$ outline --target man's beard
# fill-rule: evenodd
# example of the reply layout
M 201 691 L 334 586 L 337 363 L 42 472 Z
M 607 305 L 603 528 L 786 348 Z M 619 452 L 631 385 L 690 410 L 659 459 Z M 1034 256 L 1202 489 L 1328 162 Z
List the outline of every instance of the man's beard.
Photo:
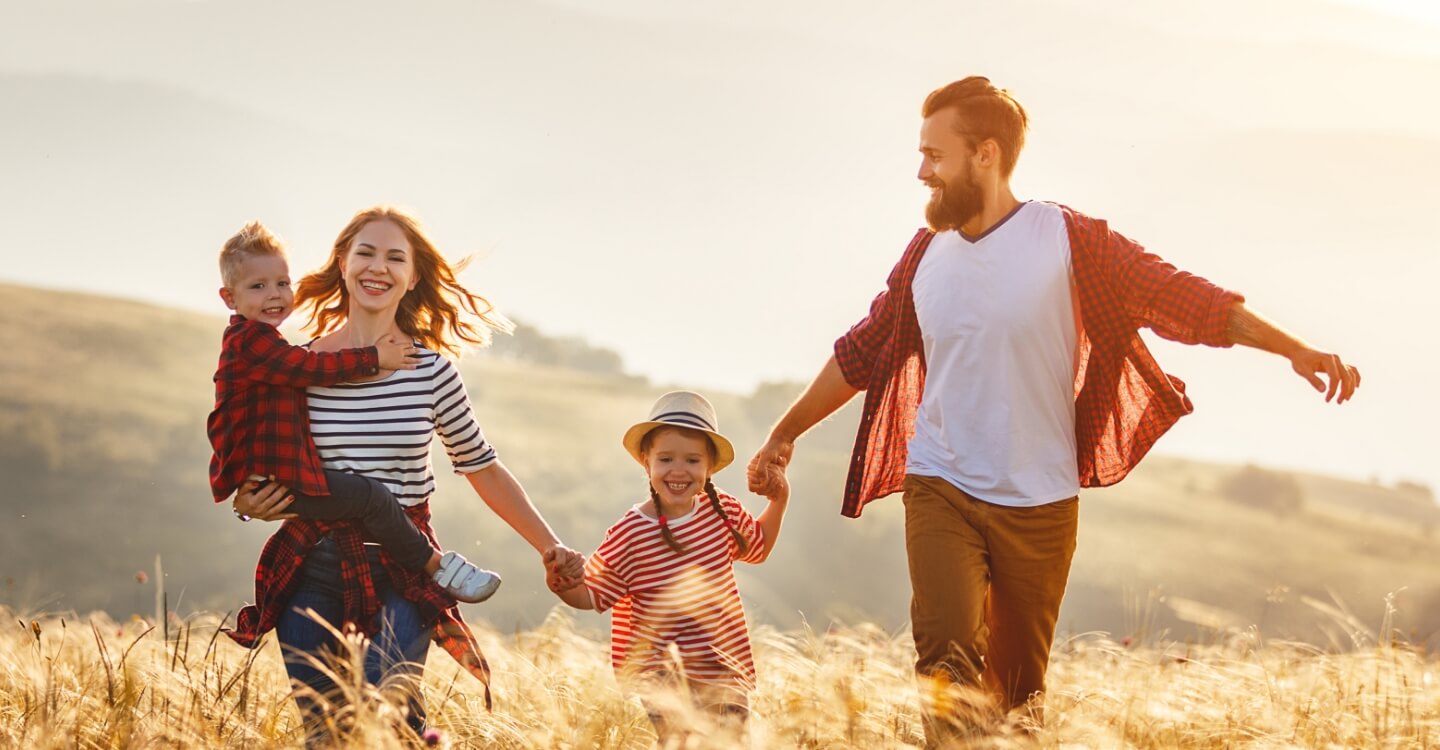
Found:
M 959 228 L 983 211 L 984 196 L 981 189 L 968 171 L 949 183 L 943 183 L 937 179 L 926 182 L 933 188 L 933 194 L 926 208 L 927 223 L 932 230 L 938 232 Z

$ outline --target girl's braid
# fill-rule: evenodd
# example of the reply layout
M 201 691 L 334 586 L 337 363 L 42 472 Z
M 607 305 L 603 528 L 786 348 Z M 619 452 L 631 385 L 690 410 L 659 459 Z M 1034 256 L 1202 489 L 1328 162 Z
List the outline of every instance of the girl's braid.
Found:
M 709 498 L 712 507 L 725 523 L 728 530 L 736 543 L 741 557 L 748 552 L 748 544 L 744 538 L 736 529 L 734 523 L 729 517 L 722 505 L 717 491 L 711 479 L 707 478 L 704 487 L 705 491 Z
M 667 545 L 676 553 L 683 553 L 686 551 L 685 547 L 678 542 L 668 524 L 668 520 L 663 513 L 659 496 L 652 484 L 649 488 L 651 498 L 658 520 L 660 531 Z

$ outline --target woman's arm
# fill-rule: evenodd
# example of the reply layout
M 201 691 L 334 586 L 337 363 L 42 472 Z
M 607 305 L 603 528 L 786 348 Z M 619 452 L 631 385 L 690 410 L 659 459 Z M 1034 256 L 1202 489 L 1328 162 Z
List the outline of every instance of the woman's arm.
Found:
M 549 570 L 560 574 L 562 587 L 568 589 L 580 581 L 582 555 L 564 546 L 527 496 L 521 484 L 501 461 L 495 460 L 483 469 L 465 475 L 476 492 L 487 505 L 541 555 Z

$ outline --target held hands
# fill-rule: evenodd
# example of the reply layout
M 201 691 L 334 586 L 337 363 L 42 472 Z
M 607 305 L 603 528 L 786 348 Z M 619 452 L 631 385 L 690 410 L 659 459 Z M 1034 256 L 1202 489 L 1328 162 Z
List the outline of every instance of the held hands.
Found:
M 546 550 L 541 557 L 546 569 L 546 582 L 551 591 L 557 593 L 578 587 L 583 584 L 584 555 L 562 545 L 557 544 Z
M 793 455 L 794 447 L 793 441 L 771 437 L 763 447 L 756 453 L 747 466 L 747 476 L 748 488 L 752 493 L 772 499 L 777 499 L 777 494 L 782 493 L 784 498 L 788 499 L 789 487 L 785 477 L 785 471 Z
M 387 334 L 375 343 L 378 353 L 378 365 L 381 370 L 413 370 L 418 367 L 419 361 L 418 351 L 412 341 L 393 334 Z
M 294 501 L 288 489 L 282 485 L 272 482 L 260 489 L 258 480 L 248 478 L 238 490 L 232 502 L 233 511 L 243 520 L 252 519 L 267 521 L 284 520 L 298 518 L 297 514 L 282 512 Z
M 761 494 L 773 503 L 783 504 L 788 502 L 791 490 L 785 471 L 780 465 L 772 463 L 768 465 L 763 484 L 768 491 Z
M 1304 347 L 1296 351 L 1290 358 L 1294 371 L 1306 380 L 1318 392 L 1325 393 L 1326 403 L 1335 398 L 1335 403 L 1340 404 L 1350 399 L 1360 384 L 1361 378 L 1358 369 L 1353 366 L 1343 363 L 1339 355 Z M 1325 380 L 1320 377 L 1323 373 Z

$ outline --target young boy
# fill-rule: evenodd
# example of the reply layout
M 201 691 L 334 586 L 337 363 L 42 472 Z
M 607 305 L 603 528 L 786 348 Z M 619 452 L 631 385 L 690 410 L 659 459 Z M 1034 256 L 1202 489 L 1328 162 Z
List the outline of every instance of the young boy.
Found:
M 305 520 L 331 521 L 355 518 L 402 566 L 426 572 L 448 593 L 463 603 L 487 600 L 501 584 L 500 576 L 471 564 L 453 550 L 442 556 L 414 526 L 390 491 L 377 480 L 341 471 L 324 470 L 310 432 L 305 387 L 337 384 L 389 370 L 416 369 L 413 344 L 390 335 L 368 347 L 324 354 L 288 344 L 276 329 L 294 309 L 286 252 L 279 239 L 259 222 L 252 222 L 225 243 L 218 258 L 223 282 L 219 295 L 234 313 L 225 331 L 215 381 L 217 402 L 206 423 L 214 452 L 209 472 L 215 502 L 227 501 L 244 482 L 280 482 L 292 491 L 293 501 L 286 510 Z

